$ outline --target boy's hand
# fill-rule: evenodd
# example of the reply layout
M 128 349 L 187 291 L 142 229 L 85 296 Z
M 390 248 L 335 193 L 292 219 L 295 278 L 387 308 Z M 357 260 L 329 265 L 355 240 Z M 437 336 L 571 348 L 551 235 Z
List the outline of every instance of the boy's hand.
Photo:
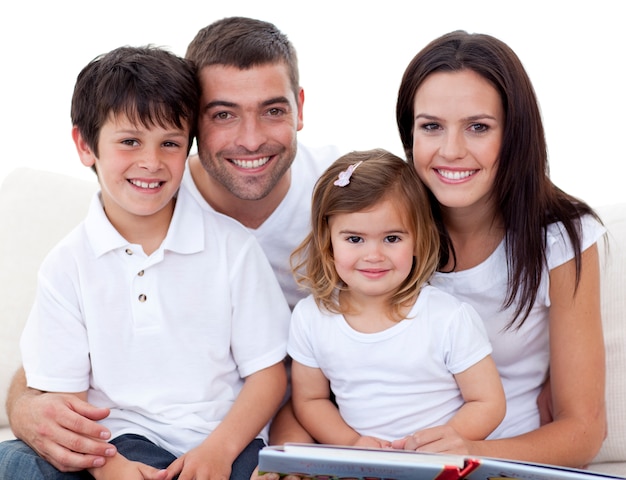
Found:
M 71 394 L 53 393 L 44 393 L 33 390 L 21 395 L 13 405 L 11 412 L 11 426 L 15 436 L 25 442 L 43 458 L 59 470 L 63 472 L 77 471 L 104 465 L 107 457 L 115 456 L 116 450 L 114 446 L 106 442 L 110 436 L 110 431 L 96 422 L 108 416 L 109 410 L 105 408 L 97 408 Z
M 179 457 L 167 467 L 168 475 L 162 480 L 171 480 L 179 473 L 178 480 L 229 480 L 232 469 L 232 462 L 234 461 L 225 455 L 220 454 L 219 450 L 204 448 L 202 444 Z
M 140 462 L 130 461 L 121 455 L 117 455 L 108 461 L 106 465 L 100 468 L 89 469 L 89 473 L 97 480 L 165 480 L 167 477 L 167 470 L 160 470 Z

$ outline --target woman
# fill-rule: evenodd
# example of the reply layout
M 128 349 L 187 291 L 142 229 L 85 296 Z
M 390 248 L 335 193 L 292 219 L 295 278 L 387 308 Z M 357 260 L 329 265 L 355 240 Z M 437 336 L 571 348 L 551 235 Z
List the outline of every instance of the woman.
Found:
M 604 350 L 600 311 L 598 240 L 605 230 L 591 207 L 559 190 L 549 179 L 546 143 L 539 108 L 532 85 L 518 57 L 506 44 L 490 36 L 456 31 L 434 40 L 415 56 L 405 71 L 398 94 L 397 121 L 405 153 L 429 191 L 432 208 L 441 235 L 441 259 L 432 283 L 474 306 L 485 323 L 507 396 L 507 416 L 488 440 L 468 441 L 447 425 L 421 431 L 393 444 L 400 448 L 490 456 L 578 467 L 589 463 L 599 450 L 606 431 L 604 396 Z M 543 385 L 552 418 L 540 418 L 537 401 Z

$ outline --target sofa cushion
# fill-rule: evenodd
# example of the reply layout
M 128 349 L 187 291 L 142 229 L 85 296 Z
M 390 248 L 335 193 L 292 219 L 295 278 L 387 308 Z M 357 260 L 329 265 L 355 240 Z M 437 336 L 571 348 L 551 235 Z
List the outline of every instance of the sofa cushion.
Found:
M 607 361 L 607 377 L 606 394 L 608 425 L 608 436 L 593 463 L 626 462 L 626 288 L 626 203 L 596 208 L 607 228 L 607 241 L 599 244 L 602 274 L 601 279 L 601 291 L 602 313 Z M 614 465 L 609 464 L 601 470 L 626 475 L 626 464 Z M 592 465 L 592 469 L 597 469 Z
M 4 406 L 8 387 L 13 374 L 21 364 L 18 341 L 34 297 L 37 270 L 47 252 L 85 216 L 92 196 L 98 185 L 95 176 L 93 181 L 83 180 L 65 175 L 26 168 L 18 168 L 6 177 L 0 189 L 0 298 L 0 320 L 2 327 L 0 338 L 0 405 Z M 0 408 L 0 427 L 6 427 L 8 423 L 5 408 Z

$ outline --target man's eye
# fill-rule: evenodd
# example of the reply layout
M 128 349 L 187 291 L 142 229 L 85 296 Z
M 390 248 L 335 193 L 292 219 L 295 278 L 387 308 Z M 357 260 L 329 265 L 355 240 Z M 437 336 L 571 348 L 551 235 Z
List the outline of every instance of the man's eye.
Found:
M 268 110 L 268 114 L 271 116 L 278 116 L 283 114 L 284 112 L 285 111 L 279 108 L 272 108 Z
M 214 118 L 221 120 L 226 120 L 232 117 L 231 116 L 228 112 L 219 112 L 214 115 Z

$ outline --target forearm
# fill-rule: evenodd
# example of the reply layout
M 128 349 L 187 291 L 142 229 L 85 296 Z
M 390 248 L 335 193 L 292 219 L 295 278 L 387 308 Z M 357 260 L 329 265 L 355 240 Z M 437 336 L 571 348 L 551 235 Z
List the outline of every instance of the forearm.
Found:
M 606 421 L 604 409 L 584 420 L 577 418 L 558 419 L 535 430 L 522 435 L 510 438 L 469 442 L 468 448 L 471 455 L 478 455 L 517 460 L 551 464 L 580 468 L 590 463 L 599 451 L 606 433 Z
M 27 424 L 28 408 L 22 409 L 22 405 L 21 401 L 26 396 L 33 396 L 42 394 L 39 390 L 31 389 L 27 386 L 26 378 L 24 369 L 21 366 L 14 375 L 7 394 L 7 398 L 5 406 L 10 425 L 14 435 L 18 438 L 24 439 L 25 435 L 21 427 Z
M 307 443 L 314 443 L 314 439 L 310 435 L 297 419 L 293 410 L 292 398 L 288 400 L 281 408 L 272 421 L 270 428 L 269 439 L 270 445 L 281 445 L 288 442 Z
M 466 402 L 447 423 L 451 426 L 463 437 L 469 440 L 481 440 L 486 438 L 501 422 L 504 417 L 506 408 L 504 401 L 491 401 L 487 399 L 483 401 L 476 401 Z
M 294 402 L 294 408 L 297 418 L 309 433 L 317 442 L 321 443 L 341 445 L 354 445 L 361 436 L 344 421 L 339 412 L 338 408 L 328 399 L 309 399 Z
M 234 460 L 253 439 L 257 437 L 259 433 L 275 414 L 285 394 L 287 381 L 284 366 L 282 362 L 257 372 L 246 378 L 245 383 L 236 400 L 228 413 L 205 442 L 220 449 Z

